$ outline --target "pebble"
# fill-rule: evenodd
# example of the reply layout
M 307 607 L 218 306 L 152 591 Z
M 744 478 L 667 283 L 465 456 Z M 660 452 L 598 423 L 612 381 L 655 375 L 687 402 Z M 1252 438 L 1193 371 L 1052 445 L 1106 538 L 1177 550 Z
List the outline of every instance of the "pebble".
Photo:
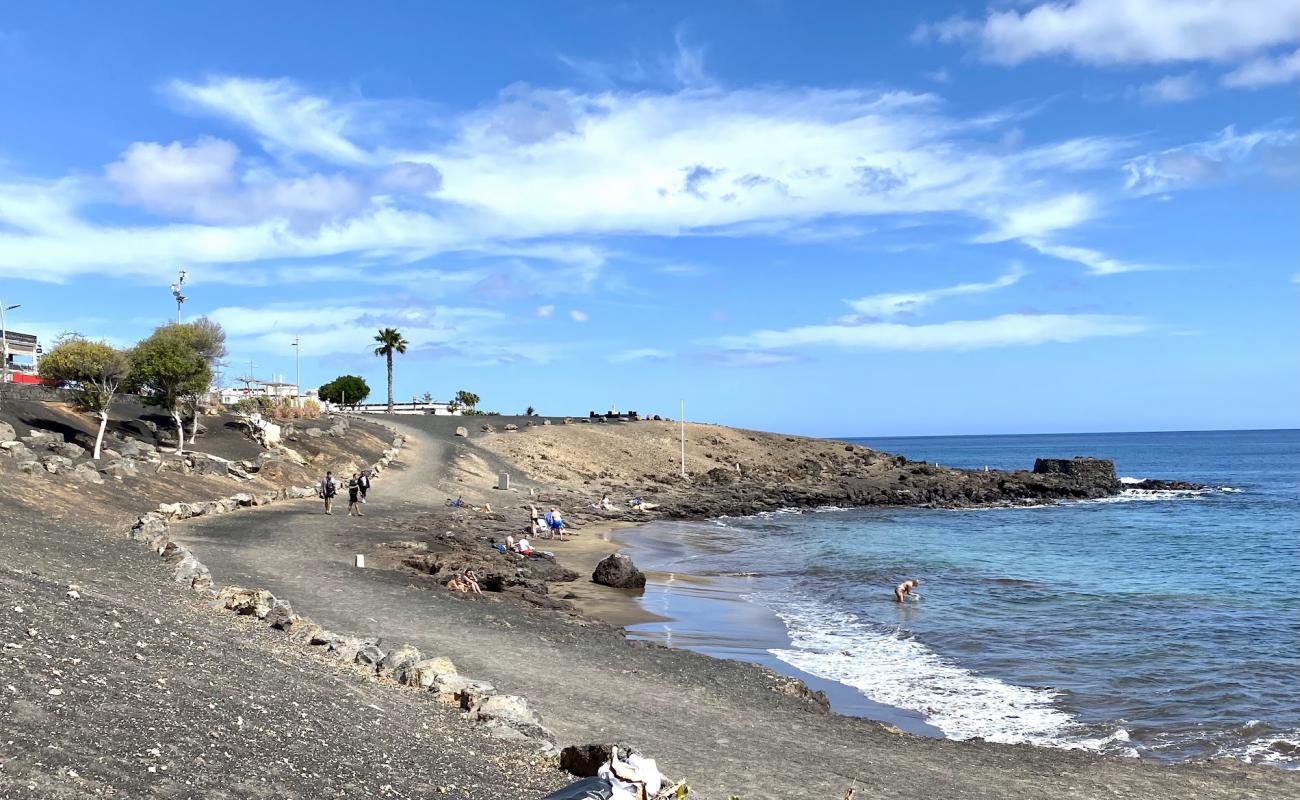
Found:
M 48 695 L 55 696 L 60 696 L 63 694 L 63 690 L 59 688 L 53 688 L 48 691 Z

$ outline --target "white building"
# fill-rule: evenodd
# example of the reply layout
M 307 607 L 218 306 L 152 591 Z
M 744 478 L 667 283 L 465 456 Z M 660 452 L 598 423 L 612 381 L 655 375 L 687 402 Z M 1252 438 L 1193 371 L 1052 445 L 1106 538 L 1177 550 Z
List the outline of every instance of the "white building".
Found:
M 314 399 L 315 390 L 309 391 L 306 396 L 299 395 L 299 388 L 296 384 L 279 380 L 273 381 L 253 381 L 244 386 L 221 388 L 218 392 L 221 403 L 225 406 L 231 406 L 244 399 L 265 397 L 286 399 L 299 403 L 306 399 Z

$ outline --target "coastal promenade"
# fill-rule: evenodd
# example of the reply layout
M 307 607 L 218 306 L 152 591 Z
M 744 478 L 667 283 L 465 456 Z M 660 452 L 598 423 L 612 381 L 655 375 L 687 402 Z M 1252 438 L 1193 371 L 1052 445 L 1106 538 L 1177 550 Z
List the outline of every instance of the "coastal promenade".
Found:
M 410 437 L 398 461 L 376 483 L 363 517 L 325 516 L 314 503 L 273 506 L 175 526 L 172 534 L 192 548 L 212 571 L 217 583 L 265 587 L 323 626 L 338 632 L 382 637 L 387 646 L 408 642 L 427 654 L 449 656 L 465 674 L 490 681 L 501 691 L 526 696 L 562 744 L 628 741 L 654 756 L 669 775 L 683 777 L 705 798 L 839 798 L 852 784 L 860 797 L 1005 798 L 1195 797 L 1202 798 L 1300 797 L 1300 782 L 1294 774 L 1227 761 L 1173 766 L 1066 750 L 915 738 L 863 719 L 814 712 L 806 700 L 773 691 L 773 677 L 753 666 L 625 641 L 619 630 L 590 619 L 529 608 L 491 595 L 472 600 L 430 587 L 408 571 L 353 568 L 353 554 L 382 552 L 383 546 L 411 538 L 413 525 L 448 496 L 485 501 L 522 519 L 526 496 L 507 501 L 486 487 L 454 482 L 458 462 L 473 461 L 484 476 L 508 466 L 517 486 L 526 491 L 530 483 L 523 471 L 467 440 L 454 437 L 455 419 L 393 417 L 383 420 Z M 563 543 L 553 547 L 563 561 Z

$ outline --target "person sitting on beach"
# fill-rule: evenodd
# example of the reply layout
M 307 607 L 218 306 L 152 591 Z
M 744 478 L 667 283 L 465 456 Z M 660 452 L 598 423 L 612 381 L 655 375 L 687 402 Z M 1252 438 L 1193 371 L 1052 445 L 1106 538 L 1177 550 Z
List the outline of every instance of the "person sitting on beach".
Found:
M 532 551 L 531 545 L 527 539 L 521 537 L 515 545 L 515 551 L 522 555 L 528 556 Z
M 903 603 L 909 597 L 918 598 L 921 596 L 913 590 L 921 583 L 919 579 L 910 579 L 898 585 L 895 589 L 894 594 L 896 602 Z
M 449 590 L 467 593 L 481 594 L 481 589 L 475 574 L 472 570 L 468 570 L 461 575 L 454 576 L 448 581 L 447 586 Z

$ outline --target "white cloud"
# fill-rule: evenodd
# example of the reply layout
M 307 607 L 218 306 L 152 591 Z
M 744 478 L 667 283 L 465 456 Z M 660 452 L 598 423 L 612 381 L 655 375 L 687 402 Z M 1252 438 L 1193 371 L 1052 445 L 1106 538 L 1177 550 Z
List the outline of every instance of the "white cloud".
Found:
M 1094 275 L 1111 275 L 1137 271 L 1159 269 L 1155 266 L 1121 261 L 1089 248 L 1051 243 L 1039 240 L 1027 240 L 1027 244 L 1042 254 L 1083 265 Z
M 508 316 L 495 310 L 437 305 L 394 304 L 390 298 L 376 297 L 341 303 L 273 303 L 263 306 L 234 306 L 218 308 L 209 315 L 226 329 L 232 354 L 255 354 L 285 354 L 293 337 L 300 337 L 303 352 L 319 356 L 335 354 L 368 357 L 373 351 L 373 336 L 382 327 L 397 327 L 410 344 L 405 359 L 417 359 L 426 354 L 469 361 L 495 363 L 523 360 L 545 362 L 553 356 L 554 347 L 539 343 L 516 343 L 503 339 L 495 332 L 509 321 Z
M 1290 82 L 1300 77 L 1300 50 L 1275 56 L 1263 56 L 1244 63 L 1236 69 L 1224 75 L 1221 79 L 1222 85 L 1233 88 L 1258 88 L 1264 86 Z
M 123 199 L 157 213 L 184 216 L 206 222 L 246 222 L 275 217 L 298 223 L 312 224 L 360 209 L 367 201 L 359 182 L 342 176 L 311 175 L 291 178 L 268 178 L 257 176 L 236 178 L 235 169 L 240 153 L 233 143 L 205 136 L 189 147 L 177 141 L 167 145 L 151 142 L 132 143 L 120 160 L 105 167 L 106 180 L 122 195 Z
M 1039 57 L 1066 56 L 1087 64 L 1163 63 L 1200 60 L 1227 62 L 1252 56 L 1274 47 L 1300 41 L 1300 4 L 1286 0 L 1057 0 L 1039 3 L 1024 11 L 1013 8 L 993 8 L 980 20 L 958 17 L 933 25 L 922 26 L 916 38 L 937 38 L 942 41 L 973 41 L 984 59 L 998 63 L 1016 64 Z
M 1166 76 L 1154 82 L 1130 88 L 1127 95 L 1148 103 L 1156 104 L 1186 102 L 1200 96 L 1204 91 L 1204 86 L 1195 74 L 1190 73 L 1180 75 Z
M 1260 173 L 1281 180 L 1292 180 L 1296 172 L 1297 131 L 1282 129 L 1263 129 L 1239 134 L 1233 126 L 1229 126 L 1212 139 L 1165 150 L 1129 160 L 1124 166 L 1127 175 L 1126 189 L 1142 195 L 1163 193 L 1215 180 Z
M 536 308 L 536 316 L 540 318 L 545 319 L 552 317 L 555 311 L 555 305 L 544 305 Z
M 848 321 L 856 323 L 862 320 L 878 320 L 913 313 L 943 298 L 991 292 L 1014 285 L 1026 274 L 1023 269 L 1016 267 L 995 280 L 983 283 L 968 283 L 926 291 L 891 293 L 880 294 L 847 301 L 848 305 L 856 312 L 857 318 Z
M 331 162 L 346 164 L 361 164 L 373 162 L 373 156 L 351 141 L 346 132 L 357 123 L 350 109 L 309 94 L 294 82 L 286 79 L 270 80 L 216 76 L 201 84 L 178 80 L 170 81 L 165 88 L 173 96 L 186 104 L 232 120 L 253 130 L 269 151 L 310 154 Z
M 814 325 L 775 330 L 762 330 L 743 336 L 724 337 L 721 344 L 727 348 L 760 350 L 826 346 L 850 349 L 925 350 L 966 350 L 997 347 L 1076 342 L 1087 338 L 1133 335 L 1149 330 L 1149 325 L 1141 319 L 1120 316 L 1075 314 L 1008 314 L 985 320 L 953 321 L 919 325 L 880 322 L 861 325 Z
M 589 316 L 586 312 L 575 309 L 569 311 L 569 316 L 574 322 L 583 323 L 589 321 Z
M 685 234 L 793 236 L 831 218 L 868 230 L 857 218 L 906 216 L 915 224 L 961 217 L 994 224 L 999 230 L 980 241 L 1049 235 L 1091 218 L 1095 203 L 1087 192 L 1068 188 L 1073 174 L 1110 164 L 1124 141 L 1090 136 L 1027 147 L 1002 141 L 1000 126 L 1016 116 L 999 112 L 973 122 L 943 115 L 938 97 L 903 92 L 780 88 L 581 93 L 513 87 L 495 105 L 438 123 L 445 135 L 423 149 L 403 148 L 383 123 L 408 112 L 407 128 L 433 123 L 417 103 L 388 108 L 309 96 L 292 82 L 229 78 L 171 85 L 175 95 L 248 125 L 278 161 L 257 161 L 255 170 L 231 162 L 233 145 L 209 138 L 185 144 L 140 143 L 109 168 L 110 182 L 126 199 L 154 211 L 189 217 L 169 224 L 107 224 L 81 219 L 80 208 L 98 199 L 94 186 L 71 179 L 33 194 L 30 182 L 0 184 L 0 275 L 35 271 L 41 280 L 64 280 L 83 271 L 152 276 L 156 264 L 223 264 L 223 269 L 253 271 L 257 262 L 346 256 L 399 264 L 444 253 L 522 256 L 570 265 L 580 286 L 595 286 L 608 254 L 586 242 L 608 234 L 673 237 Z M 336 163 L 337 174 L 307 173 L 290 155 L 311 154 Z
M 654 348 L 638 348 L 622 351 L 610 356 L 609 361 L 616 363 L 624 363 L 638 361 L 661 361 L 669 359 L 673 356 L 672 352 Z
M 1072 228 L 1094 217 L 1096 213 L 1096 203 L 1090 195 L 1079 193 L 1069 193 L 1041 201 L 1006 209 L 997 215 L 999 228 L 977 238 L 981 242 L 995 242 L 1016 239 L 1040 239 L 1049 234 Z

